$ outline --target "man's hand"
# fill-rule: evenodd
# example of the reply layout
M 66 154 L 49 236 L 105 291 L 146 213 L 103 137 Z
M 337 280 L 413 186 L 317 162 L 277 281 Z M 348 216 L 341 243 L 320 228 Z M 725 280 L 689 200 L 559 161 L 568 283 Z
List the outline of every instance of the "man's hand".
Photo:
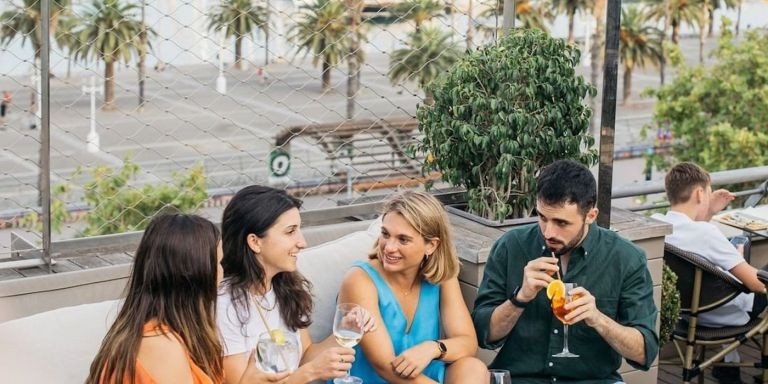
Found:
M 541 289 L 546 287 L 555 278 L 551 277 L 560 269 L 557 264 L 558 260 L 556 257 L 541 257 L 531 261 L 525 266 L 524 271 L 523 282 L 517 298 L 520 302 L 527 302 L 533 300 Z
M 569 303 L 565 304 L 564 308 L 569 311 L 565 318 L 569 325 L 571 325 L 583 320 L 587 325 L 594 328 L 604 315 L 597 309 L 595 297 L 592 294 L 582 287 L 577 287 L 571 291 L 571 296 L 575 299 Z
M 727 190 L 723 189 L 720 189 L 713 192 L 710 200 L 709 209 L 710 214 L 713 215 L 719 212 L 725 208 L 729 203 L 735 199 L 735 195 Z

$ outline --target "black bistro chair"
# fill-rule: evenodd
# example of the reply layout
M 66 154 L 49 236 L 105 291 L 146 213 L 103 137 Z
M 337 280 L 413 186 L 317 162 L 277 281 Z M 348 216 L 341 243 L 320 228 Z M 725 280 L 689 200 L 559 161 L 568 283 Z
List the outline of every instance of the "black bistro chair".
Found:
M 665 243 L 664 261 L 678 276 L 677 287 L 680 292 L 682 318 L 678 321 L 673 336 L 674 345 L 683 364 L 683 382 L 687 384 L 697 377 L 699 383 L 703 383 L 704 378 L 703 371 L 711 366 L 738 366 L 762 368 L 762 382 L 768 384 L 768 333 L 768 318 L 765 311 L 757 318 L 742 326 L 715 328 L 701 326 L 697 324 L 698 315 L 716 308 L 735 298 L 738 294 L 750 292 L 741 282 L 697 254 L 680 249 Z M 725 355 L 751 339 L 761 351 L 762 360 L 758 362 L 726 363 L 720 362 Z M 728 346 L 704 361 L 706 347 L 711 346 L 722 346 Z M 768 273 L 759 270 L 758 278 L 764 283 L 768 283 Z

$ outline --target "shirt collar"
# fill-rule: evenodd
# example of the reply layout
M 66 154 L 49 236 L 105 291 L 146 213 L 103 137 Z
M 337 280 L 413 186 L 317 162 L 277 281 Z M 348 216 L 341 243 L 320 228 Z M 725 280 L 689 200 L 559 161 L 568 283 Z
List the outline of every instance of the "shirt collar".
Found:
M 579 246 L 578 246 L 573 250 L 577 250 L 581 249 L 583 251 L 583 255 L 586 257 L 598 246 L 599 240 L 599 226 L 594 222 L 588 225 L 588 230 L 586 236 Z M 538 230 L 538 236 L 539 242 L 541 246 L 541 254 L 544 255 L 550 254 L 546 247 L 545 240 L 542 235 L 540 230 Z

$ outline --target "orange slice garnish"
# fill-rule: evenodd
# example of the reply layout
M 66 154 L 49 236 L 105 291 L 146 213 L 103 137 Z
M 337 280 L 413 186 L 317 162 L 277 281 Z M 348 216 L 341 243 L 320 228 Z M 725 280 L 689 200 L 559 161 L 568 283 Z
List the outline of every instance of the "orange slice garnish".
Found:
M 547 296 L 551 301 L 555 297 L 565 297 L 565 284 L 560 280 L 553 280 L 548 284 L 547 289 Z

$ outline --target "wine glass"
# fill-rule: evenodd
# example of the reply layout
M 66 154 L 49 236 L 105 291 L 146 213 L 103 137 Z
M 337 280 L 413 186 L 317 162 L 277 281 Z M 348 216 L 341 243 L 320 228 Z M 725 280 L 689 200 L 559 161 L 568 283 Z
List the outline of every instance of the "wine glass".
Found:
M 301 353 L 296 335 L 292 333 L 279 329 L 275 329 L 270 332 L 265 332 L 259 335 L 257 346 L 257 358 L 261 371 L 272 373 L 276 373 L 286 371 L 292 372 L 298 368 Z
M 489 369 L 490 377 L 490 384 L 511 384 L 511 376 L 509 370 L 499 369 Z
M 568 332 L 569 326 L 564 317 L 570 312 L 564 308 L 564 305 L 571 302 L 573 298 L 571 292 L 578 285 L 574 283 L 565 283 L 565 291 L 563 296 L 556 296 L 552 298 L 551 304 L 554 315 L 563 323 L 564 329 L 564 345 L 563 350 L 559 353 L 552 356 L 555 357 L 579 357 L 579 355 L 570 352 L 568 348 Z
M 363 335 L 363 325 L 364 321 L 362 308 L 359 305 L 351 303 L 343 303 L 337 305 L 336 311 L 334 316 L 333 333 L 336 340 L 339 345 L 348 348 L 352 348 L 358 344 Z M 352 376 L 351 377 L 348 371 L 346 376 L 341 378 L 336 378 L 334 381 L 335 384 L 353 384 L 362 383 L 362 379 Z

